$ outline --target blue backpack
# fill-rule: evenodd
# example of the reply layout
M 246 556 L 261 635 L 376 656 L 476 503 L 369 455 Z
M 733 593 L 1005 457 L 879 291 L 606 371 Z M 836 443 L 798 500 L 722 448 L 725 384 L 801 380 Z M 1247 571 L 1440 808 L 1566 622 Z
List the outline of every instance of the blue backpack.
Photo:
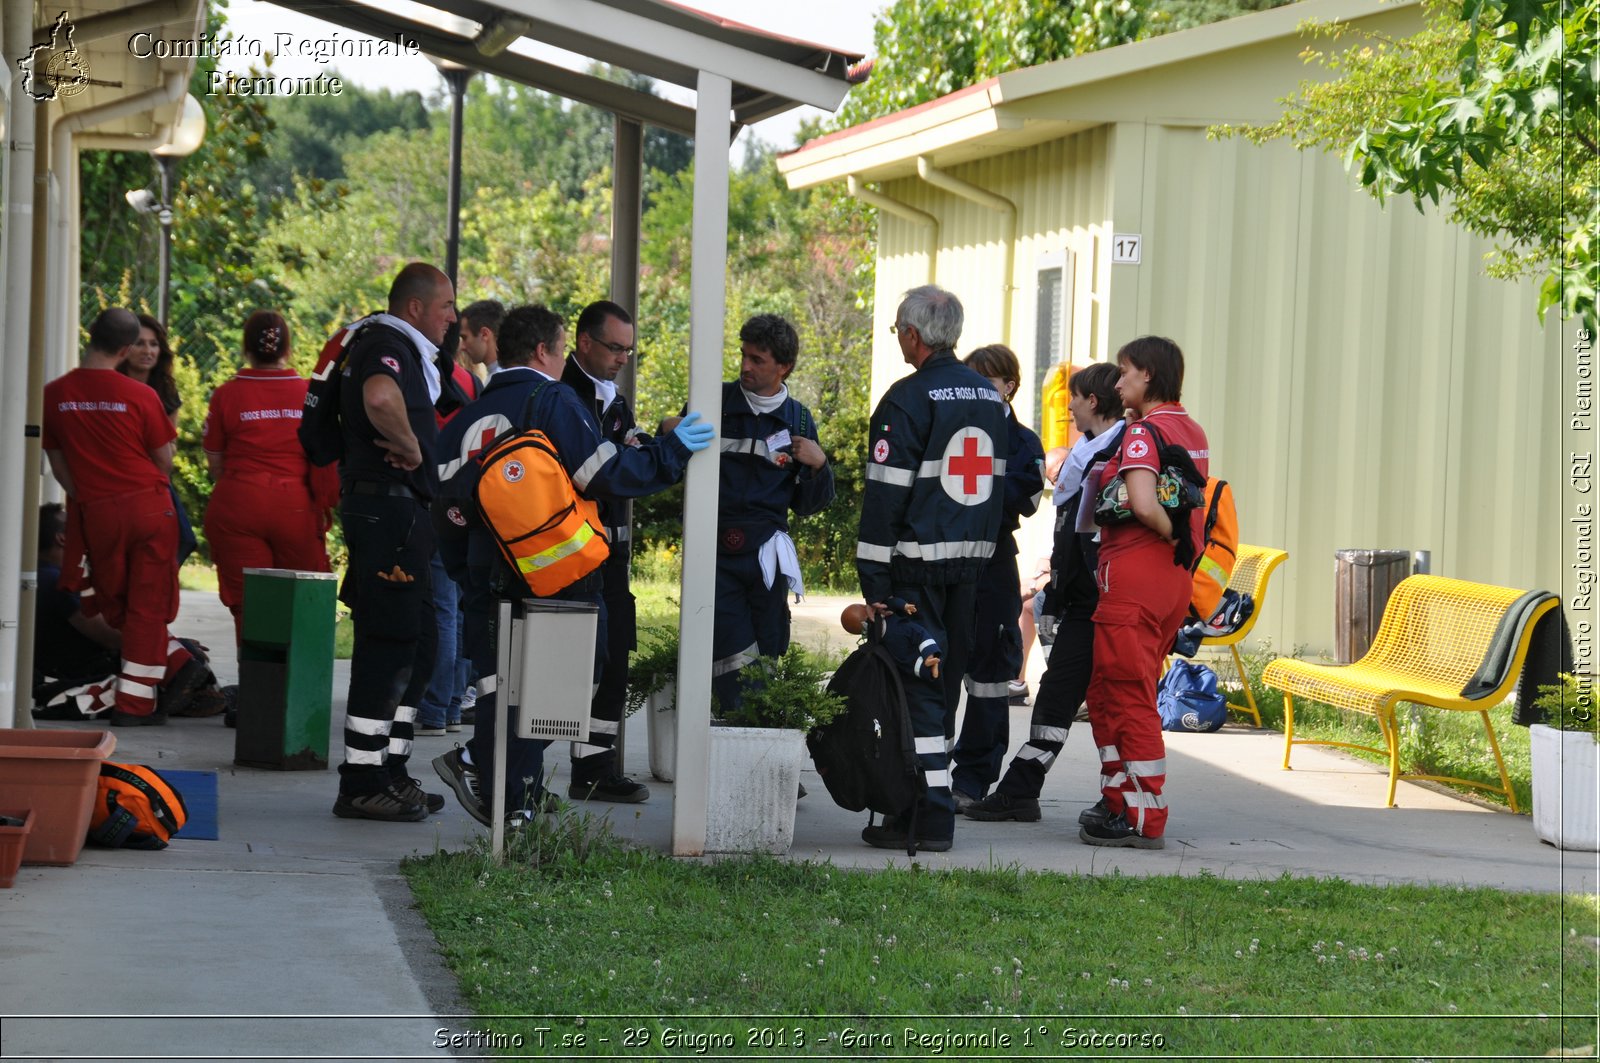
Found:
M 1175 661 L 1158 686 L 1157 704 L 1163 730 L 1176 731 L 1211 732 L 1220 729 L 1227 720 L 1226 700 L 1220 692 L 1216 673 L 1205 665 L 1189 661 Z

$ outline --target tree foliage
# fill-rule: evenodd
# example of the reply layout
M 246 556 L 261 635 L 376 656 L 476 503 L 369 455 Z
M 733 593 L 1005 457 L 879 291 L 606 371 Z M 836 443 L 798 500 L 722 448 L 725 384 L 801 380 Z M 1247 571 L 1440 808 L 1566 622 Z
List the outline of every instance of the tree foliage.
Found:
M 878 17 L 874 30 L 874 64 L 869 80 L 853 89 L 840 112 L 840 125 L 850 126 L 942 96 L 994 75 L 1138 39 L 1148 26 L 1147 5 L 1129 0 L 1098 0 L 1092 3 L 1050 0 L 896 0 Z
M 854 125 L 943 96 L 999 74 L 1282 5 L 1290 0 L 967 0 L 895 0 L 874 23 L 874 67 L 867 81 L 852 90 L 837 118 L 840 126 Z
M 1498 243 L 1487 271 L 1498 277 L 1542 277 L 1540 317 L 1552 306 L 1594 331 L 1600 270 L 1595 237 L 1600 228 L 1600 141 L 1596 133 L 1596 87 L 1600 72 L 1600 4 L 1595 0 L 1469 0 L 1460 7 L 1430 0 L 1426 28 L 1408 39 L 1390 40 L 1339 25 L 1316 25 L 1317 34 L 1335 40 L 1356 37 L 1356 47 L 1307 54 L 1336 76 L 1332 81 L 1306 83 L 1288 100 L 1285 116 L 1273 125 L 1235 130 L 1258 142 L 1283 137 L 1300 146 L 1343 151 L 1347 165 L 1374 197 L 1409 196 L 1420 210 L 1424 203 L 1442 204 L 1453 221 Z

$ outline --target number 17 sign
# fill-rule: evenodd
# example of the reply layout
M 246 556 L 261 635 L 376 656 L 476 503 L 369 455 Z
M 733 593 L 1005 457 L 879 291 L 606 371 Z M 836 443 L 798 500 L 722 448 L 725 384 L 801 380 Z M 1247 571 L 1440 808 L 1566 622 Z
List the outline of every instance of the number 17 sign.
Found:
M 1142 236 L 1139 234 L 1117 233 L 1113 235 L 1112 246 L 1112 264 L 1141 264 Z

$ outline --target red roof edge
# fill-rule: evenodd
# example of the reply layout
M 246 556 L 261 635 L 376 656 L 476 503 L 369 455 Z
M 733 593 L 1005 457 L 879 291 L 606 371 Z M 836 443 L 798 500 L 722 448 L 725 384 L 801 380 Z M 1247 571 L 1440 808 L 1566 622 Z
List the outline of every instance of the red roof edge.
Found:
M 915 115 L 936 109 L 960 98 L 986 92 L 998 82 L 998 75 L 918 105 L 816 138 L 789 152 L 779 153 L 783 156 L 789 156 L 818 147 L 825 144 L 855 136 L 871 129 L 880 128 L 905 120 Z

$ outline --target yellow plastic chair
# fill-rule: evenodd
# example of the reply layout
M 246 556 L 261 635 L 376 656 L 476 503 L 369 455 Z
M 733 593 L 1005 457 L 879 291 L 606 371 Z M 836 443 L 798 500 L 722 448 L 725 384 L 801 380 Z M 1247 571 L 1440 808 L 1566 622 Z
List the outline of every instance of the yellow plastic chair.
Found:
M 1481 699 L 1465 700 L 1460 693 L 1479 668 L 1503 616 L 1525 591 L 1428 575 L 1415 575 L 1400 582 L 1389 599 L 1372 645 L 1358 663 L 1342 666 L 1319 665 L 1286 658 L 1275 659 L 1263 673 L 1264 685 L 1284 692 L 1285 722 L 1284 770 L 1291 770 L 1290 755 L 1296 744 L 1341 746 L 1387 755 L 1389 770 L 1386 806 L 1392 807 L 1399 778 L 1448 782 L 1502 794 L 1513 812 L 1519 811 L 1488 711 L 1502 703 L 1519 681 L 1538 619 L 1561 603 L 1556 598 L 1542 603 L 1530 613 L 1502 684 Z M 1396 709 L 1401 702 L 1479 714 L 1499 771 L 1501 787 L 1453 777 L 1401 774 Z M 1384 748 L 1342 742 L 1295 739 L 1293 724 L 1294 696 L 1374 716 L 1384 737 Z
M 1261 718 L 1237 646 L 1252 633 L 1254 624 L 1264 608 L 1269 580 L 1274 570 L 1289 557 L 1286 551 L 1249 545 L 1241 543 L 1238 548 L 1235 566 L 1229 580 L 1228 589 L 1252 596 L 1254 610 L 1244 624 L 1237 630 L 1228 634 L 1202 639 L 1201 647 L 1228 647 L 1244 694 L 1245 704 L 1228 703 L 1229 709 L 1252 717 L 1257 728 L 1262 727 Z

